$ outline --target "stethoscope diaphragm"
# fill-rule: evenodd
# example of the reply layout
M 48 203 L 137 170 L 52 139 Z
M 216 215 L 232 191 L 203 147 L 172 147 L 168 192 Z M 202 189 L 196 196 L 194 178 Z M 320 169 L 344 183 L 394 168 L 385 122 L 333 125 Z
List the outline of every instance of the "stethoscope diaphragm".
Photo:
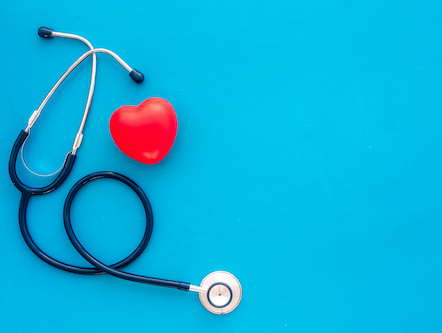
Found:
M 207 310 L 215 314 L 226 314 L 234 310 L 240 303 L 242 296 L 242 288 L 240 283 L 234 275 L 225 271 L 215 271 L 206 276 L 201 283 L 201 287 L 207 290 L 207 292 L 200 292 L 199 297 L 202 304 Z

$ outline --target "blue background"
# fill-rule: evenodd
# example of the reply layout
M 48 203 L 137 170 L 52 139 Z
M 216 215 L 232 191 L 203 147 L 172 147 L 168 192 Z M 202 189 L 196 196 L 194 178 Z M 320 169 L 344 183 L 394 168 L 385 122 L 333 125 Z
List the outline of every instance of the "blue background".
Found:
M 442 263 L 441 147 L 442 95 L 442 3 L 438 1 L 235 1 L 133 1 L 74 1 L 3 1 L 0 5 L 0 17 L 3 27 L 1 53 L 0 112 L 1 135 L 0 171 L 2 221 L 0 225 L 0 330 L 4 332 L 51 332 L 134 331 L 165 332 L 442 332 Z M 62 206 L 67 192 L 78 179 L 93 171 L 112 170 L 129 176 L 145 190 L 154 209 L 155 227 L 148 249 L 127 271 L 199 284 L 204 275 L 219 269 L 233 272 L 243 284 L 243 299 L 238 309 L 226 316 L 216 316 L 203 309 L 196 294 L 123 281 L 109 276 L 79 276 L 54 269 L 33 256 L 21 237 L 16 219 L 20 194 L 8 179 L 7 164 L 11 146 L 32 113 L 64 70 L 87 48 L 80 42 L 62 39 L 44 40 L 36 35 L 40 25 L 85 36 L 96 47 L 108 47 L 147 76 L 142 86 L 132 82 L 125 71 L 108 56 L 98 55 L 97 86 L 82 145 L 72 173 L 60 189 L 44 197 L 32 198 L 29 207 L 29 227 L 37 243 L 56 258 L 80 265 L 85 263 L 69 242 L 62 224 Z M 113 181 L 93 182 L 74 202 L 72 218 L 79 237 L 91 252 L 106 263 L 114 262 L 129 254 L 140 240 L 143 227 L 141 206 L 129 189 Z M 112 112 L 122 105 L 135 105 L 152 96 L 164 97 L 174 105 L 180 126 L 171 153 L 157 166 L 145 166 L 124 156 L 113 143 L 107 126 Z M 37 172 L 48 173 L 57 170 L 73 143 L 87 95 L 91 63 L 90 58 L 73 73 L 43 111 L 24 150 L 27 162 Z M 21 170 L 22 178 L 33 184 L 43 184 Z

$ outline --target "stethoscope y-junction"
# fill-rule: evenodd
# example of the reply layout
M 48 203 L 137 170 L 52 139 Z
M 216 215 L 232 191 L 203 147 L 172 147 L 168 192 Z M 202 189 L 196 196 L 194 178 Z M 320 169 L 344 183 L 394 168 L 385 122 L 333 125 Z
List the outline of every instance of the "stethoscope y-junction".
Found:
M 22 193 L 19 208 L 19 224 L 22 235 L 27 245 L 40 259 L 57 268 L 72 273 L 87 275 L 95 275 L 107 273 L 116 277 L 136 282 L 197 292 L 203 306 L 214 314 L 225 314 L 230 312 L 238 306 L 242 296 L 242 289 L 238 280 L 230 273 L 223 271 L 218 271 L 211 273 L 204 278 L 199 286 L 185 282 L 175 281 L 138 275 L 125 272 L 121 270 L 139 257 L 146 247 L 150 239 L 153 226 L 153 218 L 151 206 L 146 195 L 138 185 L 128 178 L 120 174 L 112 172 L 98 172 L 85 176 L 74 185 L 68 194 L 64 204 L 63 213 L 64 224 L 68 236 L 75 249 L 94 267 L 81 267 L 62 262 L 50 256 L 37 245 L 30 234 L 27 224 L 27 206 L 33 196 L 51 193 L 61 185 L 70 173 L 76 159 L 77 151 L 82 141 L 84 127 L 90 107 L 95 85 L 96 69 L 96 53 L 108 53 L 126 69 L 133 80 L 138 83 L 142 82 L 144 78 L 143 74 L 127 65 L 120 57 L 110 50 L 99 48 L 94 48 L 90 42 L 84 38 L 76 35 L 56 32 L 51 29 L 41 27 L 37 33 L 43 38 L 62 37 L 80 40 L 86 44 L 90 49 L 78 58 L 59 79 L 49 92 L 37 110 L 32 114 L 25 129 L 21 131 L 12 148 L 9 163 L 9 172 L 12 182 Z M 128 257 L 114 264 L 108 265 L 98 260 L 85 249 L 76 236 L 71 222 L 70 215 L 71 206 L 76 194 L 90 182 L 104 178 L 111 179 L 121 182 L 131 188 L 141 201 L 145 212 L 146 225 L 143 237 L 139 245 Z M 20 150 L 29 136 L 32 127 L 36 121 L 45 105 L 66 77 L 88 56 L 92 56 L 92 69 L 89 92 L 83 118 L 71 151 L 67 155 L 62 166 L 54 179 L 50 184 L 43 187 L 32 187 L 25 184 L 19 179 L 16 169 L 17 158 Z

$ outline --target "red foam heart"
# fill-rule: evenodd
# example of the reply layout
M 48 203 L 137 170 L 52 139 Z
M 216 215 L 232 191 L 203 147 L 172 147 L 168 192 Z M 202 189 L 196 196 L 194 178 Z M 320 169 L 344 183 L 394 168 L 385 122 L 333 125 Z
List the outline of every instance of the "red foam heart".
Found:
M 167 154 L 170 150 L 174 142 L 177 131 L 177 118 L 174 110 L 171 104 L 167 100 L 160 98 L 154 97 L 146 100 L 137 106 L 123 106 L 117 109 L 112 115 L 110 121 L 110 132 L 115 143 L 122 152 L 128 156 L 142 163 L 149 164 L 154 164 L 160 162 Z

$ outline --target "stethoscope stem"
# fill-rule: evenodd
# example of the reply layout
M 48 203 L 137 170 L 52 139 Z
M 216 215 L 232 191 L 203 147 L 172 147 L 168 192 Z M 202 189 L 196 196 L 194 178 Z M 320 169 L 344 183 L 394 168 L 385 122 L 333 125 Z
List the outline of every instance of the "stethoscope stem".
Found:
M 189 291 L 191 291 L 199 293 L 207 293 L 207 290 L 208 288 L 200 286 L 192 285 L 189 286 Z

